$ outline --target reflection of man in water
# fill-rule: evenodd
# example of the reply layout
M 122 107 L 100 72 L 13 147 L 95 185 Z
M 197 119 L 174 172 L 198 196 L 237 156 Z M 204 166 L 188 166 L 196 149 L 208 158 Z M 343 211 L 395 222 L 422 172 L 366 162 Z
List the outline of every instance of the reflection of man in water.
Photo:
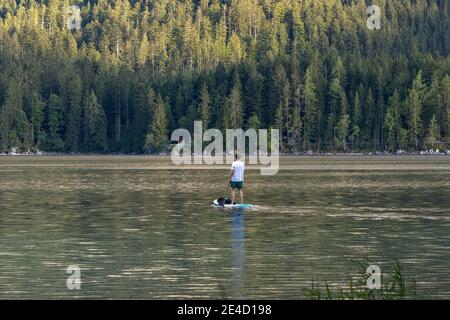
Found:
M 242 298 L 242 289 L 244 280 L 243 277 L 243 273 L 245 257 L 245 239 L 244 230 L 245 232 L 244 223 L 244 213 L 242 208 L 233 210 L 232 219 L 232 298 Z

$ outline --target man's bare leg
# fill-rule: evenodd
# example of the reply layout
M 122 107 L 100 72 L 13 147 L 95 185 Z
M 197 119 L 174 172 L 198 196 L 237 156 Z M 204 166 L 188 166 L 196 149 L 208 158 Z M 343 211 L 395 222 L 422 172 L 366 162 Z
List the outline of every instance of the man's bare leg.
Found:
M 239 190 L 241 202 L 241 204 L 244 204 L 244 200 L 243 191 L 242 189 L 240 190 Z
M 232 206 L 234 204 L 235 194 L 235 190 L 236 189 L 232 188 L 231 193 L 231 198 Z

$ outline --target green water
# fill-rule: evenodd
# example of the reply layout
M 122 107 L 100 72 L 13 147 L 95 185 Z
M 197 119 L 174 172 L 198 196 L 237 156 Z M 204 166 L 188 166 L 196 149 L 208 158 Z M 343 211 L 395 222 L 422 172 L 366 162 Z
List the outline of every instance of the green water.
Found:
M 304 289 L 309 288 L 312 281 L 327 282 L 332 286 L 344 285 L 360 271 L 358 263 L 367 258 L 388 273 L 395 258 L 404 266 L 406 276 L 415 278 L 419 294 L 426 298 L 450 298 L 450 157 L 318 157 L 284 158 L 278 176 L 262 177 L 257 170 L 248 169 L 246 176 L 245 202 L 255 204 L 255 208 L 242 210 L 223 210 L 211 207 L 211 200 L 225 194 L 228 167 L 179 169 L 173 166 L 167 157 L 0 157 L 0 298 L 304 298 Z M 67 290 L 68 265 L 78 265 L 81 269 L 81 290 Z

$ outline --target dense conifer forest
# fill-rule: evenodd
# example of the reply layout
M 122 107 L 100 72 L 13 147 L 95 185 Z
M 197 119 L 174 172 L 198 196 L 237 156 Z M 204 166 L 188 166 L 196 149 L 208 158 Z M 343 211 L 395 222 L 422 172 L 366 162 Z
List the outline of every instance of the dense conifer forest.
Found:
M 450 149 L 450 0 L 123 0 L 99 1 L 53 0 L 0 0 L 0 153 L 16 147 L 24 151 L 123 153 L 159 152 L 169 143 L 170 133 L 177 128 L 193 129 L 194 120 L 202 120 L 205 128 L 280 128 L 281 147 L 284 152 L 326 152 L 420 150 L 427 148 Z M 367 27 L 367 7 L 373 4 L 381 7 L 381 30 L 372 30 Z M 67 13 L 68 5 L 77 5 L 81 10 L 81 29 L 67 27 L 73 13 Z

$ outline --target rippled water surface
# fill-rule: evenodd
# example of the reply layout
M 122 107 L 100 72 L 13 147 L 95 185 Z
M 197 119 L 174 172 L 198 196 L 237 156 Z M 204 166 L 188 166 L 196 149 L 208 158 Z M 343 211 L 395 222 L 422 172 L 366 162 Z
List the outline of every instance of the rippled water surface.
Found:
M 259 170 L 249 168 L 246 175 L 246 202 L 255 204 L 256 208 L 243 211 L 222 210 L 211 207 L 211 201 L 225 193 L 228 167 L 175 168 L 168 158 L 152 157 L 0 157 L 0 298 L 284 298 L 301 299 L 313 281 L 333 285 L 344 285 L 360 271 L 359 263 L 366 259 L 379 265 L 388 274 L 395 258 L 401 262 L 407 276 L 416 278 L 418 293 L 427 298 L 450 298 L 450 157 L 319 157 L 283 158 L 280 173 L 275 176 L 261 176 Z M 76 264 L 81 268 L 82 290 L 67 290 L 67 266 Z

